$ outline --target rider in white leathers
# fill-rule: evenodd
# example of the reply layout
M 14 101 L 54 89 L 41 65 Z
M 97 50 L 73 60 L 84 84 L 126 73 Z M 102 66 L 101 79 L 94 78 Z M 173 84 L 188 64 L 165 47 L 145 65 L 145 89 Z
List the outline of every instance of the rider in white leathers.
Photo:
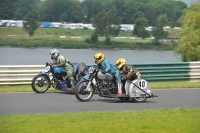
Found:
M 125 84 L 125 93 L 128 94 L 128 90 L 131 82 L 132 81 L 138 78 L 138 76 L 141 76 L 140 72 L 134 67 L 128 64 L 126 64 L 126 60 L 124 58 L 120 58 L 116 61 L 116 65 L 117 69 L 120 69 L 118 70 L 122 71 L 122 78 L 121 78 L 123 82 L 125 80 L 126 81 Z

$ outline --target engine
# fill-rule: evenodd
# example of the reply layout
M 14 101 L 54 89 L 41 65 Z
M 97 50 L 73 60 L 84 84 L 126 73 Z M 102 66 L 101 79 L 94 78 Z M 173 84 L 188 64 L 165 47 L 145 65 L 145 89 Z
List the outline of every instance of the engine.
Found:
M 107 92 L 108 90 L 110 93 L 114 93 L 113 94 L 117 92 L 116 84 L 114 80 L 99 80 L 98 87 L 100 89 L 103 91 Z
M 56 74 L 55 76 L 58 80 L 63 81 L 65 76 L 67 75 L 65 74 Z

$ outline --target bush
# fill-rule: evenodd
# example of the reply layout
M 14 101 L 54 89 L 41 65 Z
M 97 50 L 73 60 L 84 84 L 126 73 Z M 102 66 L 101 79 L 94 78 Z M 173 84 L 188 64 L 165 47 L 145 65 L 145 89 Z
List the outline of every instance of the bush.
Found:
M 91 41 L 94 43 L 97 43 L 98 41 L 98 36 L 97 32 L 94 32 L 91 37 Z
M 84 42 L 89 44 L 93 43 L 92 42 L 90 38 L 86 38 Z

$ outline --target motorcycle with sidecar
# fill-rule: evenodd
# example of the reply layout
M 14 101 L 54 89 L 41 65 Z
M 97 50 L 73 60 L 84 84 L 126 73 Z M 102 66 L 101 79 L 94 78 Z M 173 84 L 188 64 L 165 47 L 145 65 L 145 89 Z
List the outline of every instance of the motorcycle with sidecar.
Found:
M 118 98 L 118 99 L 127 101 L 130 99 L 131 99 L 135 102 L 142 102 L 146 101 L 147 98 L 153 98 L 158 96 L 154 95 L 153 96 L 152 90 L 147 80 L 143 78 L 140 76 L 136 79 L 132 81 L 129 87 L 129 90 L 127 95 L 123 95 L 119 97 L 117 94 L 118 90 L 116 84 L 115 77 L 109 73 L 103 74 L 100 69 L 93 67 L 91 67 L 87 70 L 89 70 L 89 74 L 85 75 L 82 80 L 79 81 L 76 85 L 75 90 L 74 92 L 76 97 L 79 101 L 84 102 L 88 101 L 93 97 L 94 93 L 97 93 L 100 97 L 111 98 Z M 123 87 L 121 88 L 124 88 L 124 84 Z

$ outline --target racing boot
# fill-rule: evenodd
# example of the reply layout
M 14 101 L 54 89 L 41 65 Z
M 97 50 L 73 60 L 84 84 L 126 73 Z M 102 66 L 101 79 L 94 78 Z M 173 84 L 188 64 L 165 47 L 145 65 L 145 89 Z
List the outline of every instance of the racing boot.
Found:
M 118 91 L 118 95 L 116 96 L 120 97 L 123 97 L 122 88 L 122 86 L 120 82 L 119 84 L 117 84 Z
M 128 95 L 128 92 L 129 88 L 127 87 L 125 87 L 125 94 Z
M 72 77 L 70 77 L 70 79 L 71 89 L 73 89 L 74 91 L 75 87 L 74 82 L 74 78 Z

